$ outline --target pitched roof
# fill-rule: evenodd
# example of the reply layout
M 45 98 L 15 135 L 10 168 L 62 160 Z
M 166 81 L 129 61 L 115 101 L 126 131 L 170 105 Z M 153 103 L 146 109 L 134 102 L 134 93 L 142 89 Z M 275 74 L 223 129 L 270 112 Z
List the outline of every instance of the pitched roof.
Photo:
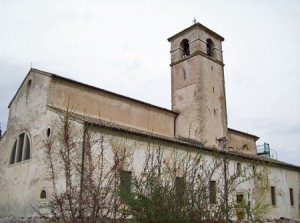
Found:
M 222 41 L 224 41 L 224 38 L 215 32 L 198 22 L 189 27 L 174 35 L 168 38 L 169 43 L 170 42 L 175 38 L 178 36 L 183 34 L 196 27 L 197 27 L 204 30 L 208 33 L 214 36 Z
M 255 138 L 256 142 L 259 138 L 259 137 L 255 135 L 244 132 L 230 128 L 227 129 L 230 131 L 235 132 L 240 134 L 249 136 Z
M 19 87 L 17 91 L 12 99 L 9 104 L 8 107 L 9 108 L 14 100 L 24 82 L 31 72 L 39 73 L 40 74 L 65 81 L 79 85 L 92 89 L 99 91 L 104 92 L 111 95 L 128 100 L 154 108 L 163 111 L 167 112 L 177 117 L 178 113 L 168 109 L 164 108 L 145 102 L 132 98 L 119 94 L 109 91 L 90 85 L 84 83 L 68 78 L 52 73 L 40 70 L 33 68 L 31 68 Z
M 97 128 L 101 128 L 115 131 L 127 134 L 139 136 L 145 138 L 156 140 L 183 146 L 189 147 L 193 149 L 198 149 L 210 153 L 215 153 L 220 154 L 226 157 L 227 156 L 233 158 L 237 158 L 259 162 L 270 165 L 277 166 L 277 165 L 286 167 L 300 171 L 300 167 L 295 165 L 276 160 L 256 155 L 249 154 L 238 151 L 230 150 L 221 150 L 216 148 L 208 147 L 199 142 L 193 140 L 171 137 L 164 136 L 150 132 L 141 130 L 111 122 L 103 120 L 104 119 L 91 117 L 84 115 L 78 114 L 74 112 L 64 110 L 53 106 L 49 106 L 49 109 L 61 115 L 68 113 L 72 117 L 77 120 Z

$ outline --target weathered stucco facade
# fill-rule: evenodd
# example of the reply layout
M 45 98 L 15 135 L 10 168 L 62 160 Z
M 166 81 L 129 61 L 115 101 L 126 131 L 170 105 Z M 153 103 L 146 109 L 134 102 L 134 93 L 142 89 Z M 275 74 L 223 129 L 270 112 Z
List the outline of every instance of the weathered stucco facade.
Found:
M 129 143 L 134 144 L 138 150 L 131 164 L 127 168 L 131 171 L 139 171 L 145 149 L 150 140 L 152 144 L 161 146 L 166 150 L 191 151 L 200 152 L 207 157 L 213 157 L 216 153 L 221 157 L 228 159 L 228 174 L 235 174 L 238 169 L 257 162 L 257 168 L 268 166 L 268 175 L 270 186 L 277 189 L 276 203 L 272 207 L 269 217 L 279 217 L 300 218 L 299 199 L 300 167 L 265 158 L 261 158 L 256 155 L 256 136 L 228 128 L 224 78 L 222 42 L 224 38 L 198 23 L 167 39 L 171 42 L 171 74 L 172 96 L 172 111 L 72 80 L 53 74 L 35 69 L 30 70 L 9 105 L 9 116 L 7 128 L 0 141 L 0 216 L 9 216 L 26 217 L 35 215 L 33 208 L 37 203 L 48 202 L 40 197 L 40 192 L 44 190 L 51 195 L 51 183 L 46 175 L 46 167 L 44 163 L 43 141 L 51 135 L 57 134 L 54 124 L 59 118 L 62 113 L 68 110 L 72 112 L 76 131 L 78 138 L 83 137 L 84 127 L 86 123 L 92 124 L 95 134 L 103 134 L 119 140 L 125 139 Z M 253 181 L 240 185 L 236 192 L 245 196 L 252 205 L 260 199 L 256 189 L 258 182 Z M 270 190 L 264 199 L 271 200 Z M 291 188 L 294 200 L 291 205 Z
M 218 141 L 227 135 L 227 121 L 224 80 L 222 52 L 221 42 L 225 39 L 212 31 L 200 25 L 195 25 L 167 39 L 171 42 L 171 65 L 172 87 L 172 110 L 176 111 L 180 113 L 176 122 L 176 135 L 187 138 L 199 141 L 209 146 L 218 147 Z M 214 43 L 209 46 L 209 55 L 208 52 L 207 41 Z

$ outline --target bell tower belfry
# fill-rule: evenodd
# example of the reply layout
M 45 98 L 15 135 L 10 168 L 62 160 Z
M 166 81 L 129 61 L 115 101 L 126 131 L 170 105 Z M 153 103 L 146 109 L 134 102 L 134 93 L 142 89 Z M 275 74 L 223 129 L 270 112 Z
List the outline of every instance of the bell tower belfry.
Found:
M 206 27 L 199 23 L 195 24 L 167 39 L 171 44 L 171 64 L 172 110 L 178 112 L 179 114 L 176 120 L 176 128 L 175 132 L 176 136 L 181 138 L 199 141 L 207 146 L 222 148 L 227 137 L 227 117 L 225 91 L 224 75 L 222 51 L 222 42 L 224 38 Z

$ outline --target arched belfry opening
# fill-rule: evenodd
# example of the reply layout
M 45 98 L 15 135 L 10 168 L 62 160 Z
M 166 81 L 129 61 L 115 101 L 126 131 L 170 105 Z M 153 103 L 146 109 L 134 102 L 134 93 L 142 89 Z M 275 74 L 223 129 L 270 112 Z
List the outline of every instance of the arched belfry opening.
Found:
M 213 41 L 211 39 L 207 39 L 206 44 L 207 50 L 207 54 L 208 56 L 213 57 L 214 55 L 214 51 L 213 51 L 215 47 Z
M 185 39 L 184 38 L 181 42 L 180 46 L 183 51 L 182 52 L 182 57 L 185 57 L 190 55 L 189 40 Z

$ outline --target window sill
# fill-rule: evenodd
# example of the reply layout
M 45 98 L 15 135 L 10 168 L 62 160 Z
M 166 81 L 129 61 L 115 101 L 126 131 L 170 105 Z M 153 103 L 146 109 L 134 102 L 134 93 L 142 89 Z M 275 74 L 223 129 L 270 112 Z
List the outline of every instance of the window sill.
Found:
M 31 159 L 26 159 L 28 160 L 21 161 L 13 164 L 9 164 L 8 167 L 9 168 L 10 167 L 17 166 L 22 164 L 27 163 L 31 161 Z

